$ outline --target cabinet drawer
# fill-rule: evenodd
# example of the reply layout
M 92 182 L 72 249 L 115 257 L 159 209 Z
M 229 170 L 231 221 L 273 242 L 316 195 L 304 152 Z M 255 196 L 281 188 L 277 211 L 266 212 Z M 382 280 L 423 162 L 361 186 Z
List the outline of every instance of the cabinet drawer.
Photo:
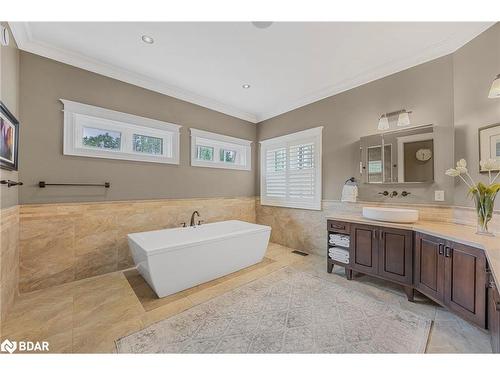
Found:
M 333 231 L 335 232 L 349 234 L 350 230 L 350 224 L 345 222 L 338 221 L 328 220 L 327 224 L 328 228 L 328 231 Z

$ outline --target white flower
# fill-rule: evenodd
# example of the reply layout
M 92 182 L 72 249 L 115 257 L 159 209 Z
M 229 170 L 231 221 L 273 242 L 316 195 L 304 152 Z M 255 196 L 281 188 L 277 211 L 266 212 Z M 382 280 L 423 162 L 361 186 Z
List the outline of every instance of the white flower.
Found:
M 468 172 L 467 168 L 466 167 L 458 166 L 456 168 L 456 172 L 457 170 L 459 174 L 467 174 Z
M 447 175 L 453 177 L 459 176 L 461 173 L 456 169 L 451 168 L 445 171 L 446 176 Z
M 464 159 L 460 159 L 457 163 L 457 171 L 460 168 L 466 168 L 467 164 L 466 160 Z
M 481 160 L 480 163 L 481 169 L 487 171 L 495 170 L 500 169 L 500 164 L 497 160 L 493 159 L 489 159 L 485 160 Z

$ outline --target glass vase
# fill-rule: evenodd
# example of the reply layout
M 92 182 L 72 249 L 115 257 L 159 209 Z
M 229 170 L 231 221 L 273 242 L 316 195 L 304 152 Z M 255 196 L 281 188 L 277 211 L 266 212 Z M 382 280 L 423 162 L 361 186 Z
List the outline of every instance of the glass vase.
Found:
M 476 234 L 490 236 L 494 236 L 494 234 L 488 230 L 488 225 L 489 221 L 493 218 L 493 211 L 495 198 L 496 194 L 489 194 L 485 192 L 477 192 L 473 193 L 476 207 L 477 217 L 477 229 Z

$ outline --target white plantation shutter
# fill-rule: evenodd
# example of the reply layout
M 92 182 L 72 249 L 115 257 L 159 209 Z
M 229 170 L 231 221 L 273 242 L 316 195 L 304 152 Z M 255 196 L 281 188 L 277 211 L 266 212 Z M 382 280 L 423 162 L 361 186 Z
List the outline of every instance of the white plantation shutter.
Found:
M 261 142 L 261 204 L 268 205 L 321 210 L 321 139 L 322 127 L 320 127 L 271 139 Z
M 286 184 L 287 180 L 286 173 L 286 165 L 287 161 L 286 154 L 286 148 L 280 147 L 276 148 L 273 148 L 266 151 L 266 193 L 268 197 L 281 198 L 286 198 Z

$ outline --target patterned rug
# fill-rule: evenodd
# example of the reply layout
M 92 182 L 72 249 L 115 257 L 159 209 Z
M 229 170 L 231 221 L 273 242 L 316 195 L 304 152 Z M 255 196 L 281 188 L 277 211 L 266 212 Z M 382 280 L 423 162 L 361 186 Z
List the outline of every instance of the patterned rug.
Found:
M 183 312 L 116 341 L 118 353 L 424 353 L 432 322 L 407 311 L 393 307 L 350 289 L 290 268 L 286 267 L 269 275 Z

